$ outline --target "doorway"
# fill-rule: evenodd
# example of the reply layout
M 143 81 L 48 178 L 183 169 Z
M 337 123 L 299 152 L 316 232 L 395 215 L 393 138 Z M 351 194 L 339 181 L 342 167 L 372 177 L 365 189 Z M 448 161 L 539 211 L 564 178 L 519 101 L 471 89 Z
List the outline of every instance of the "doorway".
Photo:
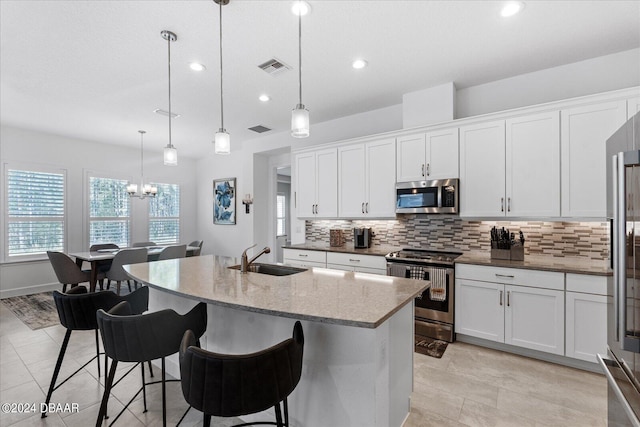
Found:
M 276 262 L 283 262 L 283 246 L 291 244 L 291 166 L 276 167 L 276 182 L 275 203 L 276 209 L 275 222 Z

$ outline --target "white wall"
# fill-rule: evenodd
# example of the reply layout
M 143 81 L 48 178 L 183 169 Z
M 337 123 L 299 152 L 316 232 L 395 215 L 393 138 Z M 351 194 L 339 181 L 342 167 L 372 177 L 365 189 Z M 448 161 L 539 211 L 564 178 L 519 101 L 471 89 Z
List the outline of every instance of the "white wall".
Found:
M 65 169 L 67 178 L 67 252 L 88 250 L 88 220 L 85 178 L 87 171 L 113 173 L 138 182 L 140 171 L 140 150 L 65 137 L 11 127 L 3 126 L 0 130 L 0 164 L 35 164 Z M 186 243 L 198 238 L 196 223 L 196 163 L 193 159 L 179 158 L 179 165 L 175 167 L 163 166 L 162 151 L 145 151 L 145 181 L 180 184 L 181 193 L 181 218 L 180 241 Z M 57 282 L 46 255 L 43 261 L 0 264 L 0 296 L 5 296 L 35 292 Z M 148 241 L 148 200 L 133 199 L 131 241 Z M 4 259 L 4 245 L 0 245 L 0 260 Z M 2 174 L 0 187 L 4 193 L 4 174 Z M 139 138 L 135 133 L 131 138 Z

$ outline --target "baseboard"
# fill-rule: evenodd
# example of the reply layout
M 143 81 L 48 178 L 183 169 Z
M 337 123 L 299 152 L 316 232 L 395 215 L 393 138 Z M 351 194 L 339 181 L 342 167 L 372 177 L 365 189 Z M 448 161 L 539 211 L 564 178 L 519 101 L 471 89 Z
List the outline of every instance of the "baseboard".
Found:
M 49 284 L 43 284 L 31 286 L 16 288 L 12 289 L 0 290 L 0 299 L 2 299 L 17 296 L 29 295 L 37 293 L 50 291 L 57 290 L 61 290 L 63 286 L 59 283 L 53 283 Z
M 599 374 L 603 374 L 602 369 L 598 364 L 572 358 L 514 346 L 474 337 L 461 334 L 456 334 L 456 340 L 458 341 L 506 352 L 558 364 Z

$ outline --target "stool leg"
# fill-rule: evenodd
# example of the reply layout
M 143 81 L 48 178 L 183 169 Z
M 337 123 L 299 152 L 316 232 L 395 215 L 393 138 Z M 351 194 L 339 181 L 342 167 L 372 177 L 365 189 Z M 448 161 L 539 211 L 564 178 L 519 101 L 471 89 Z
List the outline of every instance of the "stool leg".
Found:
M 163 427 L 166 427 L 166 393 L 165 372 L 165 357 L 162 357 L 162 403 L 163 423 Z
M 98 378 L 100 377 L 101 373 L 99 357 L 99 344 L 98 329 L 95 329 L 95 333 L 96 353 L 96 357 L 98 372 Z
M 47 395 L 46 400 L 46 406 L 48 407 L 51 397 L 55 387 L 55 383 L 59 374 L 61 366 L 68 344 L 72 330 L 67 329 L 54 370 L 52 378 Z M 41 418 L 46 418 L 46 412 L 41 413 Z
M 204 413 L 203 426 L 204 427 L 210 427 L 211 419 L 211 415 L 205 414 Z
M 276 422 L 277 427 L 283 427 L 282 419 L 282 415 L 279 401 L 274 407 L 275 410 Z
M 283 399 L 284 418 L 284 423 L 285 427 L 289 427 L 288 407 L 288 405 L 287 398 L 285 397 L 284 401 Z
M 148 364 L 150 372 L 150 377 L 154 378 L 153 370 L 152 366 L 151 361 L 148 361 Z
M 117 295 L 120 295 L 121 281 L 117 280 L 119 281 L 116 281 L 116 291 Z
M 144 409 L 143 413 L 146 413 L 147 411 L 146 391 L 145 375 L 144 362 L 143 362 L 139 365 L 141 365 L 142 377 L 142 385 L 143 397 Z
M 113 360 L 111 366 L 108 378 L 105 385 L 105 388 L 98 416 L 96 423 L 96 427 L 101 427 L 103 419 L 107 418 L 106 417 L 108 399 L 110 395 L 112 386 L 116 371 L 117 360 Z

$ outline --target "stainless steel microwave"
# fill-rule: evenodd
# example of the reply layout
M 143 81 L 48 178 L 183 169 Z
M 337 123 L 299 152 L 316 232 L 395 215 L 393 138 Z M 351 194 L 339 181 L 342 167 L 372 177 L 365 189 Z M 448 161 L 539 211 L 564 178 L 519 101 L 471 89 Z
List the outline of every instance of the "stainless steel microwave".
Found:
M 459 202 L 459 179 L 452 179 L 425 181 L 417 181 L 398 183 L 396 185 L 396 213 L 426 213 L 457 214 Z

